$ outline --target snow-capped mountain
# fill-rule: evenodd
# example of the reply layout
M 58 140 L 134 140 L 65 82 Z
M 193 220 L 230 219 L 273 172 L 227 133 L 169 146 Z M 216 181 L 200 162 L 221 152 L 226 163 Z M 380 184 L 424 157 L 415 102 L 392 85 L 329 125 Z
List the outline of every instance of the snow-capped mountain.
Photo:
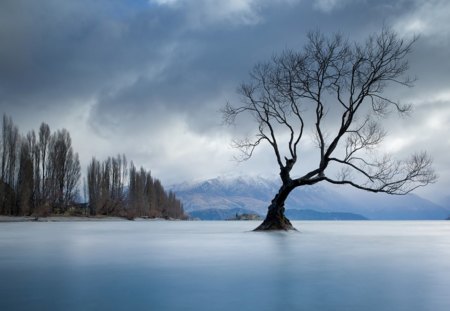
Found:
M 261 177 L 251 177 L 247 176 L 231 177 L 221 177 L 190 183 L 187 182 L 172 186 L 170 189 L 176 193 L 199 193 L 218 196 L 249 196 L 257 197 L 261 199 L 271 198 L 274 192 L 276 192 L 279 186 L 279 182 Z
M 171 190 L 175 192 L 178 198 L 181 199 L 184 205 L 184 210 L 188 213 L 201 210 L 217 209 L 224 210 L 230 210 L 234 209 L 237 212 L 250 212 L 264 215 L 267 209 L 268 203 L 276 192 L 279 185 L 277 182 L 259 177 L 238 177 L 234 178 L 226 177 L 220 177 L 212 179 L 191 183 L 184 183 L 172 186 Z
M 340 215 L 346 219 L 357 219 L 361 216 L 370 219 L 446 219 L 450 214 L 450 210 L 413 194 L 402 196 L 393 196 L 382 194 L 374 194 L 356 190 L 343 189 L 342 187 L 325 184 L 318 184 L 297 188 L 291 194 L 286 203 L 286 210 L 294 210 L 287 215 L 305 215 L 305 211 L 299 214 L 298 210 L 313 210 L 307 215 L 314 215 L 314 212 L 322 213 L 318 219 L 332 215 L 337 219 L 341 219 L 335 214 L 344 213 Z M 185 211 L 195 217 L 203 219 L 225 219 L 237 213 L 254 213 L 264 216 L 271 200 L 278 190 L 280 184 L 279 180 L 260 177 L 246 177 L 219 177 L 202 181 L 182 183 L 169 187 L 183 203 Z

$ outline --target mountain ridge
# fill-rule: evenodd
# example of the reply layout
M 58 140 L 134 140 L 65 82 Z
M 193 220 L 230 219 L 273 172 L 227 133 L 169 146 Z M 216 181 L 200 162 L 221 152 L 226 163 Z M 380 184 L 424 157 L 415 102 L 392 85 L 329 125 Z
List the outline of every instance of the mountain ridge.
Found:
M 450 210 L 418 196 L 414 194 L 402 196 L 392 196 L 384 194 L 376 194 L 335 186 L 318 184 L 310 186 L 300 187 L 293 191 L 286 202 L 286 210 L 311 210 L 315 212 L 322 213 L 319 218 L 325 217 L 323 213 L 341 213 L 344 218 L 347 213 L 350 218 L 363 218 L 377 220 L 423 220 L 446 219 L 450 214 Z M 199 211 L 206 210 L 213 214 L 213 210 L 217 210 L 217 214 L 230 214 L 226 210 L 240 210 L 265 216 L 269 204 L 281 184 L 278 180 L 258 176 L 254 177 L 247 176 L 227 177 L 220 176 L 215 178 L 200 181 L 180 183 L 169 187 L 184 204 L 184 208 L 187 213 L 199 214 Z

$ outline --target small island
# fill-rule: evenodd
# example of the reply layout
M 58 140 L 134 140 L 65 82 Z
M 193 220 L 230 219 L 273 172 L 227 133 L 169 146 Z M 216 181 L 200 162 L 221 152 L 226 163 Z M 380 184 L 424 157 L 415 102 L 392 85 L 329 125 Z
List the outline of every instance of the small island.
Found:
M 228 220 L 262 220 L 262 218 L 260 215 L 251 213 L 246 213 L 242 214 L 236 213 L 234 217 L 227 219 Z

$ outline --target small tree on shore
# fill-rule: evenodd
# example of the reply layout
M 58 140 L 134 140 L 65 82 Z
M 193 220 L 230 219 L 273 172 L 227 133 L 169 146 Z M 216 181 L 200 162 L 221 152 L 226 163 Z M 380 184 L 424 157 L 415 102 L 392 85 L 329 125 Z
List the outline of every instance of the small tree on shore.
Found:
M 241 96 L 241 104 L 237 106 L 228 103 L 223 110 L 224 120 L 230 124 L 234 124 L 238 116 L 245 115 L 253 117 L 257 130 L 255 136 L 233 141 L 234 146 L 242 152 L 242 161 L 251 158 L 256 147 L 267 142 L 273 150 L 279 169 L 282 185 L 269 206 L 265 220 L 256 230 L 289 230 L 294 228 L 284 214 L 285 201 L 294 188 L 325 182 L 342 185 L 349 185 L 362 190 L 392 194 L 406 194 L 417 188 L 436 181 L 436 176 L 431 166 L 431 160 L 426 152 L 414 154 L 405 160 L 395 160 L 389 155 L 379 155 L 376 150 L 386 136 L 386 132 L 378 121 L 394 111 L 403 116 L 411 111 L 411 106 L 400 104 L 384 94 L 385 87 L 392 84 L 410 87 L 413 81 L 405 75 L 408 69 L 407 57 L 416 39 L 404 40 L 391 30 L 383 28 L 381 32 L 370 37 L 363 43 L 350 43 L 338 34 L 328 37 L 318 32 L 309 33 L 307 42 L 302 51 L 285 51 L 268 62 L 257 64 L 250 73 L 250 82 L 241 84 L 238 91 Z M 317 147 L 317 166 L 296 177 L 291 176 L 293 169 L 302 164 L 302 149 L 306 140 L 312 136 Z M 330 176 L 331 172 L 338 172 L 336 177 Z

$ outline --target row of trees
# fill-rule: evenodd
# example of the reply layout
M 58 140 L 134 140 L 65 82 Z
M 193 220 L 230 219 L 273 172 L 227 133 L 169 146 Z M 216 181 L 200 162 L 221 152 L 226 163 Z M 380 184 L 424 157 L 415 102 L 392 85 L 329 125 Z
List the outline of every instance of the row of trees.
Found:
M 128 218 L 141 217 L 148 217 L 153 218 L 157 217 L 181 219 L 185 217 L 182 204 L 176 197 L 174 193 L 165 191 L 160 181 L 152 177 L 150 172 L 147 172 L 143 167 L 138 171 L 132 162 L 130 166 L 127 170 L 127 161 L 125 155 L 115 157 L 110 157 L 106 160 L 101 162 L 93 158 L 88 168 L 87 178 L 88 182 L 89 206 L 91 214 L 98 214 L 124 216 Z
M 33 130 L 24 135 L 20 134 L 18 128 L 13 122 L 11 118 L 4 115 L 3 118 L 0 145 L 1 165 L 0 188 L 0 213 L 4 215 L 30 215 L 36 213 L 50 212 L 55 213 L 64 212 L 75 200 L 78 193 L 78 183 L 81 173 L 80 164 L 78 154 L 73 151 L 70 135 L 65 129 L 51 133 L 49 126 L 45 122 L 41 124 L 38 134 Z
M 102 162 L 93 158 L 88 168 L 87 179 L 88 204 L 82 204 L 79 192 L 79 183 L 81 175 L 81 169 L 78 155 L 73 149 L 69 132 L 64 129 L 51 133 L 49 125 L 42 123 L 37 134 L 33 130 L 22 136 L 11 118 L 4 115 L 1 131 L 0 148 L 0 215 L 33 215 L 40 216 L 49 214 L 78 213 L 87 212 L 91 215 L 102 215 L 121 216 L 130 218 L 147 216 L 148 217 L 184 218 L 183 206 L 172 192 L 167 193 L 159 180 L 153 178 L 150 173 L 143 169 L 137 170 L 132 162 L 129 169 L 125 155 L 109 158 Z M 83 199 L 87 199 L 86 192 Z

